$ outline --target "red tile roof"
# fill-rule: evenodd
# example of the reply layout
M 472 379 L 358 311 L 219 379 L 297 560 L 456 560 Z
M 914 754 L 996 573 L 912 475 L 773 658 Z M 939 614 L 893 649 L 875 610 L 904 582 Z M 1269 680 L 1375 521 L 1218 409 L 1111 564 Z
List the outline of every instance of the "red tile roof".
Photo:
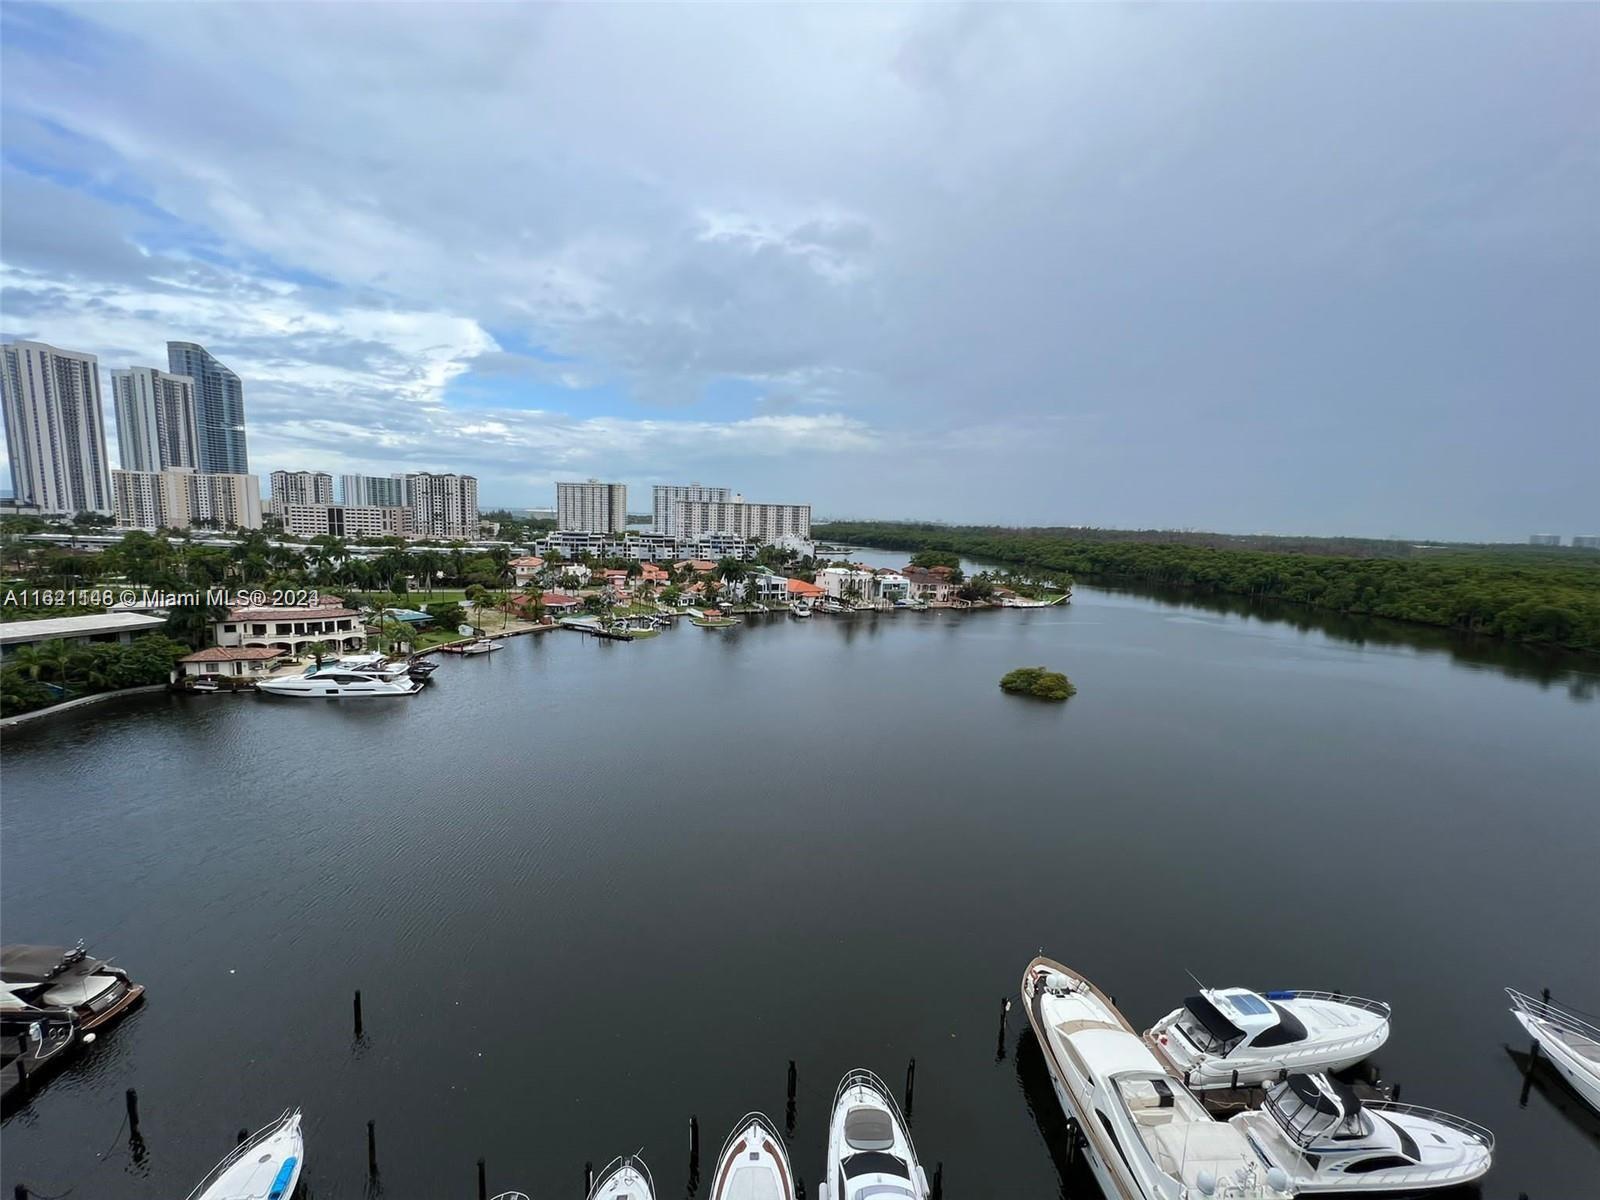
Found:
M 230 622 L 266 620 L 284 620 L 309 621 L 358 616 L 354 610 L 338 607 L 309 608 L 305 607 L 275 607 L 256 609 L 231 609 L 225 620 Z
M 263 661 L 280 657 L 286 653 L 282 649 L 268 647 L 211 647 L 187 655 L 178 661 L 188 662 Z
M 800 596 L 817 596 L 825 593 L 825 589 L 817 585 L 795 578 L 790 578 L 787 585 L 789 594 Z

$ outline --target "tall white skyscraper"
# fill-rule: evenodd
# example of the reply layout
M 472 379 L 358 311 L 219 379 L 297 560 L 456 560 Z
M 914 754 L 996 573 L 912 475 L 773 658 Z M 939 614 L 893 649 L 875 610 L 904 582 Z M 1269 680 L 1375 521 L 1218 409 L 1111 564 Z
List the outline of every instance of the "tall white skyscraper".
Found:
M 730 502 L 685 500 L 674 503 L 674 528 L 667 531 L 680 538 L 692 539 L 711 534 L 729 534 L 760 543 L 768 543 L 787 537 L 809 540 L 811 528 L 811 506 L 807 504 L 748 502 L 736 494 Z
M 42 343 L 19 341 L 0 345 L 0 398 L 15 500 L 37 506 L 42 513 L 113 512 L 97 359 L 95 355 L 62 350 Z
M 688 500 L 718 502 L 725 502 L 731 499 L 730 489 L 723 487 L 714 487 L 693 483 L 689 485 L 653 485 L 653 529 L 659 533 L 673 533 L 675 522 L 673 507 L 676 502 Z
M 626 531 L 627 509 L 627 485 L 590 480 L 583 482 L 560 482 L 556 483 L 557 501 L 557 530 L 609 533 L 622 533 Z
M 198 468 L 194 385 L 192 379 L 145 366 L 111 371 L 120 464 L 123 471 L 156 472 L 170 467 Z
M 410 509 L 412 530 L 417 536 L 452 539 L 465 539 L 478 537 L 479 517 L 476 477 L 449 473 L 406 473 L 403 480 L 407 505 Z
M 405 495 L 404 476 L 398 475 L 385 477 L 347 474 L 340 477 L 340 504 L 347 506 L 402 507 L 408 505 Z
M 111 471 L 117 521 L 120 525 L 141 528 L 190 528 L 198 525 L 216 529 L 258 529 L 262 527 L 259 481 L 254 475 L 199 473 L 187 468 L 171 468 L 158 472 Z

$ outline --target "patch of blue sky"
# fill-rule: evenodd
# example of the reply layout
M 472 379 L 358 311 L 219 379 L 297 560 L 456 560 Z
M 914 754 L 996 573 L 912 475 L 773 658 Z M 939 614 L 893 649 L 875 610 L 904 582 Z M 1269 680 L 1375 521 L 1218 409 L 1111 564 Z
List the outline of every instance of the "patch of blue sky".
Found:
M 124 39 L 65 8 L 37 3 L 0 4 L 0 25 L 7 54 L 24 54 L 41 59 L 69 62 L 91 67 L 103 64 Z
M 444 400 L 449 406 L 466 409 L 498 409 L 547 411 L 583 419 L 604 416 L 637 416 L 641 412 L 620 384 L 608 383 L 586 387 L 569 387 L 558 381 L 498 372 L 482 373 L 470 371 L 452 379 L 445 389 Z
M 573 357 L 536 342 L 515 328 L 486 326 L 486 330 L 499 346 L 507 353 L 529 358 L 548 363 L 566 363 L 576 361 Z

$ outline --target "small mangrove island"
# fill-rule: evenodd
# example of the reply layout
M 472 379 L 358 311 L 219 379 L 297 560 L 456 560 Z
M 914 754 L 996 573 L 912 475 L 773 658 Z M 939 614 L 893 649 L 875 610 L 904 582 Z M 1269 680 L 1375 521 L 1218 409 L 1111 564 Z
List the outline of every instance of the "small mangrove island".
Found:
M 1044 667 L 1027 667 L 1016 669 L 1006 674 L 1000 681 L 1000 687 L 1006 692 L 1052 701 L 1064 701 L 1076 693 L 1077 689 L 1063 673 L 1051 671 Z

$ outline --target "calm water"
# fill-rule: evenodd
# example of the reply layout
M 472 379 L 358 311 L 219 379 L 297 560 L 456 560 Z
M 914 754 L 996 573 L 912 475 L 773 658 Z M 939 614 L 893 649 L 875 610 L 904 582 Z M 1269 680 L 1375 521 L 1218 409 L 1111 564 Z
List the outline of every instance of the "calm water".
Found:
M 1039 948 L 1086 971 L 1146 1025 L 1186 994 L 1190 969 L 1212 983 L 1347 989 L 1392 1001 L 1398 1019 L 1380 1066 L 1411 1101 L 1454 1110 L 1493 1127 L 1501 1150 L 1484 1196 L 1575 1197 L 1600 1188 L 1600 1125 L 1538 1076 L 1525 1104 L 1503 984 L 1599 1009 L 1600 710 L 1595 677 L 1560 663 L 1373 624 L 1311 627 L 1081 587 L 1071 607 L 1043 611 L 755 621 L 727 631 L 680 627 L 650 642 L 613 645 L 562 632 L 516 640 L 489 658 L 447 661 L 415 700 L 366 704 L 165 695 L 120 702 L 8 734 L 3 759 L 3 936 L 9 941 L 91 942 L 149 986 L 149 1003 L 3 1128 L 3 1186 L 81 1197 L 181 1197 L 235 1137 L 292 1104 L 307 1110 L 309 1192 L 317 1198 L 365 1196 L 365 1121 L 376 1120 L 383 1195 L 431 1200 L 474 1195 L 476 1158 L 487 1158 L 490 1187 L 579 1200 L 584 1163 L 642 1147 L 664 1197 L 687 1191 L 689 1114 L 698 1114 L 708 1159 L 740 1112 L 761 1107 L 783 1122 L 787 1060 L 799 1068 L 791 1155 L 814 1197 L 831 1091 L 846 1067 L 871 1065 L 898 1087 L 915 1056 L 914 1132 L 927 1166 L 942 1162 L 949 1197 L 1093 1195 L 1092 1184 L 1058 1169 L 1058 1116 L 1021 1011 L 1013 1011 L 998 1061 L 999 1007 Z M 1063 708 L 1003 696 L 995 682 L 1008 668 L 1041 663 L 1068 671 L 1081 693 Z M 125 1087 L 140 1090 L 145 1151 L 136 1162 L 121 1127 Z M 351 1042 L 351 993 L 364 989 L 367 1042 Z

